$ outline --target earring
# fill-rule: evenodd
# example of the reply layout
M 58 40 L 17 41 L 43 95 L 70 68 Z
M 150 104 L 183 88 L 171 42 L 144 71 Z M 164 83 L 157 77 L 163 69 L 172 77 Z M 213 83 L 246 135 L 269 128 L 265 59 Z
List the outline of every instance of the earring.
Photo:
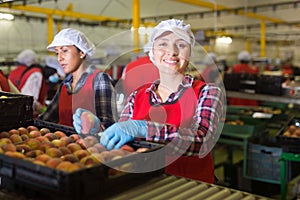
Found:
M 85 57 L 82 55 L 81 54 L 80 59 L 83 59 Z

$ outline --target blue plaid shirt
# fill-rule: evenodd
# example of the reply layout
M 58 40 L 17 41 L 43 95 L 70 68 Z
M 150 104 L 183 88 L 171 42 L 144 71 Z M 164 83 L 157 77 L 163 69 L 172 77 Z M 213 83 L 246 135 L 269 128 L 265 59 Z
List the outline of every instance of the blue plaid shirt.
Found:
M 97 117 L 100 119 L 101 123 L 106 128 L 115 122 L 117 119 L 116 95 L 113 83 L 113 81 L 109 75 L 105 73 L 100 72 L 95 76 L 93 85 L 95 93 L 95 108 Z M 64 79 L 59 88 L 48 107 L 46 112 L 39 117 L 39 119 L 43 120 L 57 123 L 59 120 L 59 111 L 58 106 L 61 88 L 64 83 L 67 89 L 69 94 L 77 93 L 85 84 L 88 76 L 92 75 L 96 68 L 90 65 L 82 75 L 76 85 L 73 92 L 71 86 L 73 81 L 73 77 L 71 73 Z

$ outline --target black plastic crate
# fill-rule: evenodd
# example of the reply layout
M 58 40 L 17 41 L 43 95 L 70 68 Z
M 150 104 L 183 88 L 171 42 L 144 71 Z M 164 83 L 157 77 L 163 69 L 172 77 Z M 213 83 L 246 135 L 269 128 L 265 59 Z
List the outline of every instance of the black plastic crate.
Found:
M 164 173 L 164 168 L 160 167 L 165 163 L 163 151 L 153 156 L 152 152 L 163 150 L 163 145 L 144 141 L 133 141 L 127 144 L 135 149 L 142 147 L 150 149 L 144 153 L 133 153 L 122 158 L 110 161 L 104 164 L 98 164 L 91 167 L 81 169 L 70 173 L 35 164 L 34 163 L 0 154 L 0 169 L 1 183 L 0 188 L 22 195 L 26 195 L 30 198 L 47 200 L 66 199 L 78 200 L 85 199 L 101 199 L 110 194 L 114 193 L 116 187 L 122 187 L 117 190 L 125 188 L 132 179 L 148 180 L 150 177 L 154 177 Z M 69 135 L 75 133 L 74 129 L 70 127 L 38 120 L 34 120 L 26 126 L 34 125 L 40 128 L 48 128 L 52 131 L 59 131 L 68 132 Z M 133 167 L 130 171 L 115 175 L 110 174 L 111 168 L 115 168 L 128 163 Z M 146 166 L 150 170 L 138 173 L 140 166 Z M 13 127 L 17 128 L 18 126 Z
M 282 82 L 284 81 L 284 77 L 280 76 L 278 76 L 262 75 L 258 78 L 257 83 L 257 89 L 256 87 L 257 93 L 264 94 L 280 96 L 283 94 L 282 87 Z
M 26 95 L 9 93 L 5 92 L 0 92 L 0 114 L 1 112 L 0 119 L 0 129 L 7 128 L 12 128 L 17 126 L 21 126 L 27 123 L 33 119 L 33 97 L 31 96 Z
M 288 124 L 281 132 L 276 138 L 279 144 L 283 146 L 290 146 L 296 149 L 297 145 L 300 152 L 300 136 L 298 137 L 292 137 L 283 135 L 286 130 L 287 130 L 290 125 L 294 125 L 298 128 L 300 128 L 300 119 L 298 118 L 293 118 Z

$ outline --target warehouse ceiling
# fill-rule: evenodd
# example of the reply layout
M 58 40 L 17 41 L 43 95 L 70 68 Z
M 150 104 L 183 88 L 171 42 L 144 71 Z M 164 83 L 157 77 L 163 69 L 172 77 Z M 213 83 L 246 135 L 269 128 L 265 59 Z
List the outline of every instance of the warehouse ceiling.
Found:
M 300 1 L 280 0 L 227 0 L 225 1 L 219 0 L 120 0 L 21 0 L 0 0 L 0 12 L 14 13 L 16 17 L 24 17 L 29 20 L 33 19 L 46 20 L 49 15 L 52 15 L 55 21 L 62 21 L 70 23 L 79 23 L 91 26 L 97 26 L 101 25 L 106 26 L 119 27 L 128 29 L 132 26 L 133 14 L 135 2 L 139 2 L 139 12 L 140 26 L 152 26 L 161 20 L 172 18 L 180 18 L 191 24 L 194 30 L 206 31 L 206 36 L 214 37 L 220 35 L 227 35 L 237 37 L 260 39 L 262 27 L 265 31 L 265 36 L 267 41 L 274 41 L 297 42 L 300 38 Z

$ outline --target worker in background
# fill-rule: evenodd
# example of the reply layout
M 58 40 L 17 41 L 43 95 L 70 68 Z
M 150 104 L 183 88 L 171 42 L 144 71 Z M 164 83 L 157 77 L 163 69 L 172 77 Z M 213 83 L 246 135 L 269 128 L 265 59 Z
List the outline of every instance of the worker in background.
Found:
M 232 70 L 232 73 L 249 74 L 258 74 L 259 72 L 259 68 L 257 67 L 253 67 L 250 65 L 251 59 L 251 58 L 250 54 L 246 51 L 241 51 L 238 55 L 238 59 L 239 63 L 233 66 L 231 70 Z M 228 98 L 228 104 L 231 105 L 237 105 L 244 106 L 242 105 L 251 106 L 258 106 L 259 104 L 260 103 L 256 100 L 252 100 L 239 98 Z
M 14 93 L 19 94 L 20 92 L 16 87 L 7 77 L 3 72 L 4 71 L 0 70 L 0 91 Z
M 39 117 L 39 119 L 69 126 L 73 126 L 73 114 L 74 116 L 74 126 L 77 131 L 84 133 L 83 128 L 79 126 L 81 122 L 80 114 L 84 111 L 89 114 L 93 114 L 97 116 L 97 120 L 95 122 L 97 125 L 97 129 L 89 133 L 98 133 L 100 129 L 100 121 L 102 128 L 106 128 L 116 121 L 116 95 L 111 77 L 107 74 L 95 68 L 95 66 L 91 65 L 92 57 L 95 51 L 95 46 L 85 35 L 85 34 L 75 29 L 70 28 L 66 28 L 57 33 L 51 43 L 47 48 L 48 50 L 56 53 L 58 61 L 66 75 L 52 101 L 47 108 L 46 112 Z
M 258 67 L 254 67 L 250 65 L 251 59 L 251 55 L 246 51 L 241 51 L 238 55 L 238 59 L 239 63 L 233 66 L 232 69 L 232 73 L 244 73 L 253 74 L 257 74 L 259 73 L 259 69 Z
M 205 67 L 201 73 L 200 76 L 200 80 L 201 80 L 207 83 L 214 83 L 218 82 L 219 79 L 220 81 L 220 72 L 216 64 L 217 64 L 217 56 L 215 53 L 209 52 L 211 53 L 207 53 L 205 57 L 203 62 L 205 66 Z
M 139 57 L 126 65 L 121 78 L 123 84 L 123 88 L 125 93 L 125 96 L 128 97 L 130 93 L 142 85 L 146 84 L 147 83 L 151 83 L 155 80 L 159 78 L 158 68 L 152 63 L 148 55 L 149 51 L 149 47 L 148 46 L 146 46 L 150 44 L 146 44 L 144 48 L 144 53 L 146 54 L 140 57 Z
M 59 85 L 64 78 L 65 78 L 65 74 L 63 70 L 58 61 L 56 56 L 47 56 L 45 59 L 45 63 L 44 72 L 48 86 L 49 86 L 47 96 L 47 100 L 52 100 L 57 90 Z
M 34 100 L 33 106 L 34 118 L 45 110 L 46 105 L 45 103 L 47 95 L 48 88 L 44 76 L 43 71 L 43 67 L 38 63 L 36 54 L 33 50 L 29 49 L 25 49 L 18 54 L 17 59 L 18 65 L 15 69 L 11 71 L 8 77 L 15 85 L 19 89 L 22 94 L 27 95 L 33 96 Z
M 128 101 L 123 110 L 119 121 L 105 130 L 100 139 L 100 143 L 105 146 L 108 150 L 117 149 L 128 142 L 138 138 L 144 138 L 148 141 L 160 142 L 167 144 L 165 153 L 166 155 L 165 169 L 166 173 L 174 175 L 212 183 L 214 182 L 214 166 L 211 151 L 219 135 L 217 133 L 220 118 L 222 117 L 223 94 L 220 88 L 215 86 L 215 84 L 206 84 L 205 82 L 193 79 L 192 76 L 185 74 L 190 58 L 192 55 L 195 39 L 189 25 L 184 24 L 182 20 L 170 19 L 160 23 L 154 28 L 153 33 L 150 38 L 151 46 L 149 54 L 151 61 L 159 70 L 160 79 L 149 84 L 146 84 L 137 89 L 129 96 Z

